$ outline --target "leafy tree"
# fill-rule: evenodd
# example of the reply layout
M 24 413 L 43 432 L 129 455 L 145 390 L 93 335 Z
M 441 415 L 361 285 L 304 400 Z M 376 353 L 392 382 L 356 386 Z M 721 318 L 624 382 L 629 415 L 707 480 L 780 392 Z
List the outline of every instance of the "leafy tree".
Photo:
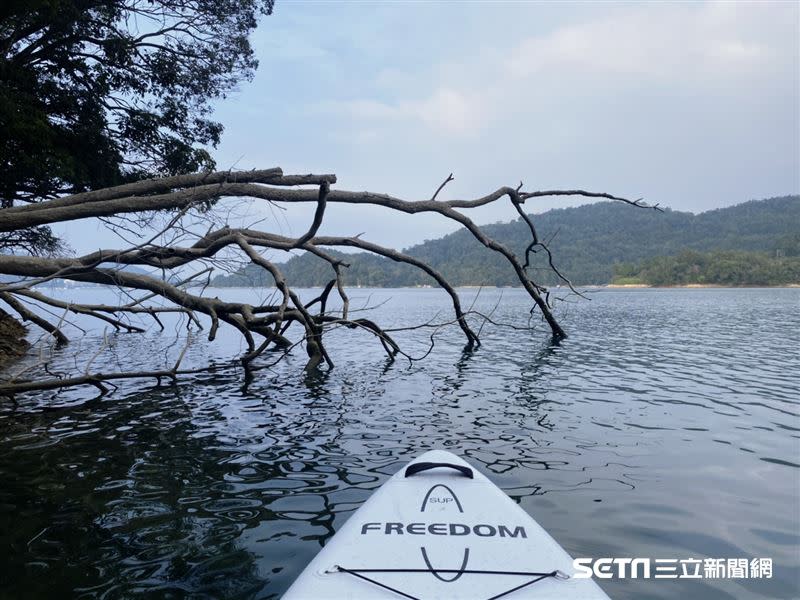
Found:
M 217 146 L 223 127 L 209 118 L 212 100 L 226 97 L 239 81 L 251 79 L 257 64 L 248 37 L 261 14 L 270 14 L 275 0 L 6 0 L 0 10 L 0 163 L 0 207 L 7 208 L 22 202 L 36 202 L 65 194 L 95 189 L 153 176 L 185 173 L 214 167 L 214 162 L 204 146 Z M 50 251 L 58 244 L 47 228 L 38 228 L 0 238 L 0 250 Z

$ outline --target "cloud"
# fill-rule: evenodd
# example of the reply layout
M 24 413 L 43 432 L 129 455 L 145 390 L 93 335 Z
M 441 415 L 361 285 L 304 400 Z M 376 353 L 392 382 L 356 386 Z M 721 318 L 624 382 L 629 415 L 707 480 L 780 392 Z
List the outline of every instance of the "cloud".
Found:
M 731 11 L 723 5 L 709 4 L 697 5 L 675 4 L 640 6 L 630 11 L 589 22 L 565 26 L 546 35 L 525 39 L 512 51 L 505 65 L 507 72 L 514 77 L 526 77 L 548 71 L 569 75 L 590 72 L 612 77 L 642 77 L 648 79 L 679 81 L 698 75 L 715 76 L 721 67 L 741 67 L 749 69 L 770 58 L 772 53 L 766 40 L 753 41 L 741 38 L 752 33 L 752 28 L 748 27 L 750 10 Z
M 478 132 L 485 118 L 482 98 L 476 94 L 468 94 L 452 88 L 440 87 L 430 94 L 419 99 L 407 100 L 399 100 L 393 103 L 367 99 L 360 99 L 345 101 L 329 102 L 318 106 L 318 110 L 343 115 L 362 122 L 367 127 L 376 121 L 381 121 L 387 124 L 401 124 L 410 122 L 430 128 L 441 133 L 459 136 L 469 136 Z
M 439 88 L 431 96 L 420 102 L 406 104 L 406 112 L 414 117 L 421 119 L 424 123 L 433 127 L 437 127 L 451 133 L 463 135 L 475 130 L 480 125 L 482 112 L 480 97 L 474 94 L 468 95 L 456 90 L 447 88 Z
M 653 83 L 672 87 L 693 86 L 697 93 L 723 82 L 752 87 L 747 81 L 768 67 L 787 60 L 785 44 L 787 30 L 777 32 L 774 15 L 755 6 L 708 3 L 700 5 L 686 4 L 657 4 L 639 5 L 583 22 L 571 23 L 512 41 L 494 38 L 489 46 L 468 45 L 457 63 L 440 62 L 403 71 L 396 67 L 380 70 L 359 97 L 324 103 L 322 110 L 348 119 L 348 130 L 364 128 L 372 132 L 369 138 L 378 140 L 377 131 L 415 128 L 452 139 L 480 137 L 495 121 L 522 118 L 542 102 L 545 95 L 567 92 L 612 95 L 628 87 Z
M 708 52 L 708 56 L 722 61 L 741 64 L 762 62 L 770 57 L 771 53 L 769 48 L 764 45 L 753 43 L 748 43 L 737 41 L 723 41 L 721 40 L 709 45 Z

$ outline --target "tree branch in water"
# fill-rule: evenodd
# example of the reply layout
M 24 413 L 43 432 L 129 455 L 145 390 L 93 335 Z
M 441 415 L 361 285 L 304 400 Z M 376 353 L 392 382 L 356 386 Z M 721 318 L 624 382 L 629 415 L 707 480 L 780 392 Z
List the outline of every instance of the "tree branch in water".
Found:
M 566 195 L 612 199 L 638 207 L 648 207 L 641 201 L 581 190 L 522 191 L 522 187 L 502 187 L 481 198 L 441 200 L 437 197 L 454 176 L 449 175 L 428 200 L 405 200 L 384 194 L 335 190 L 336 175 L 286 175 L 278 168 L 243 172 L 219 171 L 148 180 L 0 210 L 0 232 L 12 232 L 85 218 L 145 218 L 144 222 L 163 212 L 173 215 L 163 228 L 154 227 L 146 241 L 125 248 L 98 250 L 81 257 L 27 256 L 0 255 L 0 274 L 22 277 L 24 281 L 0 285 L 0 299 L 22 317 L 45 330 L 62 345 L 68 342 L 65 334 L 23 303 L 32 301 L 97 319 L 122 332 L 141 333 L 144 328 L 129 321 L 134 315 L 148 315 L 164 330 L 159 314 L 180 313 L 201 330 L 203 317 L 210 322 L 208 340 L 214 340 L 221 324 L 226 324 L 240 333 L 247 349 L 237 361 L 244 369 L 246 385 L 262 367 L 257 363 L 266 351 L 279 350 L 281 358 L 301 344 L 307 352 L 306 370 L 334 367 L 324 339 L 332 328 L 364 329 L 376 337 L 391 362 L 398 354 L 413 360 L 380 324 L 366 318 L 352 319 L 344 279 L 348 264 L 329 253 L 328 248 L 351 247 L 420 269 L 448 294 L 457 324 L 469 349 L 480 346 L 480 338 L 468 321 L 469 314 L 483 317 L 481 328 L 493 319 L 463 309 L 458 293 L 442 274 L 421 259 L 355 236 L 343 237 L 318 235 L 329 205 L 370 205 L 405 214 L 434 213 L 461 225 L 483 246 L 501 256 L 511 267 L 555 339 L 567 337 L 552 311 L 547 288 L 533 280 L 528 271 L 530 254 L 543 249 L 554 272 L 575 292 L 571 282 L 556 268 L 550 248 L 538 237 L 532 218 L 521 208 L 529 198 Z M 229 302 L 189 291 L 187 285 L 216 266 L 224 266 L 232 257 L 268 271 L 278 292 L 263 303 Z M 248 198 L 275 206 L 312 203 L 317 206 L 307 231 L 295 239 L 252 228 L 232 228 L 213 217 L 224 212 L 224 204 Z M 173 368 L 114 373 L 92 372 L 89 368 L 81 375 L 42 380 L 15 380 L 0 384 L 0 394 L 9 395 L 91 384 L 106 394 L 105 381 L 148 378 L 176 380 L 177 376 L 218 368 L 179 369 L 185 350 Z M 277 265 L 263 254 L 264 250 L 287 252 L 306 250 L 329 264 L 332 277 L 318 297 L 303 303 Z M 491 237 L 462 211 L 504 201 L 510 202 L 528 228 L 531 238 L 522 262 L 511 249 Z M 33 284 L 63 280 L 118 287 L 132 298 L 128 303 L 115 305 L 68 303 L 32 289 Z M 189 215 L 208 226 L 204 235 L 183 222 Z M 156 268 L 162 276 L 127 270 L 132 266 Z M 335 292 L 343 307 L 332 313 L 328 307 Z M 298 341 L 290 340 L 293 325 L 303 331 Z M 130 222 L 129 233 L 134 235 L 139 222 Z M 181 279 L 181 269 L 197 272 Z M 144 292 L 137 300 L 131 293 Z

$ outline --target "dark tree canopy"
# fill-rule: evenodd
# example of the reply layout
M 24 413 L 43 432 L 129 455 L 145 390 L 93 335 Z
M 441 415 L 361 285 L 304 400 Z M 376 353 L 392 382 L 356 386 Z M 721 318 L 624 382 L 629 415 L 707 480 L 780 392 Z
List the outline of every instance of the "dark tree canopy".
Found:
M 240 81 L 252 78 L 257 62 L 248 38 L 261 14 L 271 14 L 274 0 L 9 0 L 0 9 L 0 201 L 4 208 L 150 177 L 208 170 L 215 164 L 205 147 L 217 145 L 223 127 L 209 118 L 212 100 L 225 97 Z M 0 239 L 0 248 L 47 252 L 57 243 L 44 227 Z

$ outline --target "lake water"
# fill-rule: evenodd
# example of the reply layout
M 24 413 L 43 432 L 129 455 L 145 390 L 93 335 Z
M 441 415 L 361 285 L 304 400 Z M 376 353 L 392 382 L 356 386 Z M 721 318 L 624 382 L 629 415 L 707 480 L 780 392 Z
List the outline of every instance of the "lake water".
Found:
M 121 384 L 116 394 L 92 401 L 93 388 L 21 397 L 16 410 L 4 399 L 0 405 L 0 597 L 278 598 L 319 549 L 374 489 L 410 459 L 430 448 L 446 448 L 470 460 L 544 526 L 574 557 L 773 558 L 774 577 L 760 580 L 614 579 L 600 583 L 613 598 L 800 598 L 800 289 L 591 290 L 591 300 L 562 303 L 559 314 L 571 337 L 554 347 L 541 326 L 534 332 L 486 326 L 479 350 L 465 355 L 457 327 L 439 332 L 432 352 L 424 361 L 387 363 L 378 342 L 362 331 L 334 331 L 327 343 L 337 367 L 330 373 L 304 377 L 302 352 L 261 375 L 245 394 L 235 371 L 187 378 L 177 386 L 153 389 L 143 382 Z M 354 306 L 379 305 L 370 318 L 394 327 L 450 318 L 445 294 L 432 290 L 351 290 Z M 94 359 L 92 370 L 162 364 L 181 349 L 184 330 L 171 323 L 166 332 L 108 336 L 106 349 Z M 504 323 L 525 324 L 530 303 L 522 290 L 482 290 L 475 306 L 488 313 L 500 301 L 492 318 Z M 215 344 L 199 336 L 187 354 L 187 365 L 234 356 L 243 346 L 234 332 L 225 330 Z M 60 353 L 51 369 L 83 367 L 97 350 L 102 334 L 95 328 Z M 430 329 L 397 334 L 405 350 L 417 356 L 426 352 Z M 105 289 L 58 291 L 61 297 L 111 301 Z M 213 290 L 222 297 L 254 298 L 253 291 Z M 468 306 L 478 290 L 461 291 Z

